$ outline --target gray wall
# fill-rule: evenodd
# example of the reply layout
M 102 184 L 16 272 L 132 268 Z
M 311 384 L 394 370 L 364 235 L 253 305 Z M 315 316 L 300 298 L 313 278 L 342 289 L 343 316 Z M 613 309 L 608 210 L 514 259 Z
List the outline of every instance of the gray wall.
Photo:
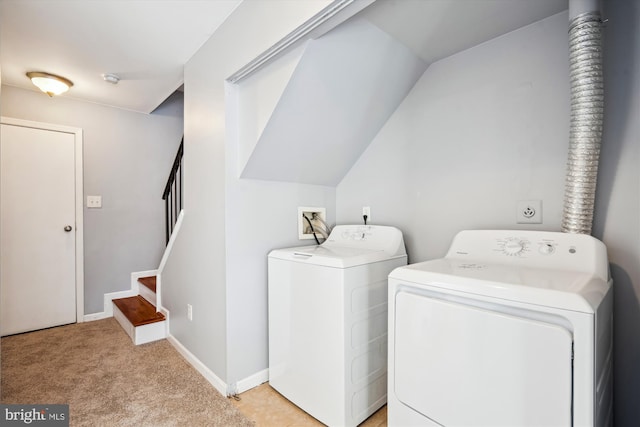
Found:
M 454 234 L 461 229 L 478 228 L 560 230 L 568 134 L 569 106 L 567 14 L 562 13 L 435 63 L 427 71 L 346 177 L 337 188 L 337 220 L 342 223 L 358 220 L 362 206 L 371 206 L 373 223 L 395 224 L 404 231 L 411 263 L 444 255 Z M 614 402 L 616 425 L 625 426 L 637 425 L 640 418 L 637 397 L 640 393 L 640 228 L 640 175 L 639 171 L 640 119 L 640 79 L 638 44 L 640 39 L 638 1 L 610 0 L 605 2 L 604 17 L 610 19 L 605 31 L 606 118 L 594 232 L 608 247 L 615 294 Z M 543 199 L 543 224 L 532 226 L 515 225 L 515 202 L 522 199 Z
M 84 168 L 84 254 L 85 314 L 103 312 L 103 297 L 105 293 L 130 289 L 130 272 L 157 268 L 164 249 L 164 207 L 161 195 L 183 131 L 182 102 L 180 97 L 173 98 L 150 115 L 74 100 L 68 97 L 48 97 L 42 93 L 3 85 L 1 105 L 3 116 L 83 128 Z M 86 209 L 86 195 L 102 195 L 102 209 Z
M 290 243 L 297 230 L 280 212 L 289 212 L 301 202 L 312 203 L 334 202 L 333 189 L 318 188 L 309 192 L 307 188 L 250 181 L 240 182 L 237 177 L 237 140 L 229 141 L 230 133 L 237 137 L 235 132 L 227 128 L 225 79 L 328 4 L 327 0 L 300 1 L 289 0 L 276 2 L 243 2 L 185 66 L 185 212 L 183 224 L 162 275 L 162 303 L 171 313 L 171 334 L 221 380 L 230 385 L 267 367 L 266 312 L 266 255 L 271 248 Z M 186 319 L 186 304 L 193 305 L 193 322 Z
M 411 263 L 444 255 L 453 236 L 458 230 L 470 228 L 515 228 L 517 200 L 543 199 L 544 229 L 556 229 L 560 221 L 569 108 L 568 85 L 567 13 L 562 13 L 439 61 L 431 65 L 337 188 L 337 218 L 339 223 L 360 222 L 362 206 L 371 206 L 371 223 L 395 225 L 403 230 Z
M 640 406 L 637 401 L 640 394 L 640 1 L 608 0 L 604 3 L 603 16 L 609 20 L 604 31 L 605 85 L 605 124 L 597 193 L 593 235 L 603 240 L 607 246 L 614 283 L 614 386 L 615 425 L 620 426 L 640 425 Z

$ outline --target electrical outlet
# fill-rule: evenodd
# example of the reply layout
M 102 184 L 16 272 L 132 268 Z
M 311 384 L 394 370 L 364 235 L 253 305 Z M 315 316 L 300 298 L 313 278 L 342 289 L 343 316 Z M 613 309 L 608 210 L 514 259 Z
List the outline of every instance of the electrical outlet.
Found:
M 516 223 L 521 224 L 542 224 L 542 200 L 524 200 L 517 202 L 516 213 Z
M 314 239 L 313 233 L 311 230 L 311 226 L 313 227 L 316 232 L 316 236 L 319 238 L 323 238 L 322 234 L 317 231 L 320 229 L 324 230 L 325 228 L 321 221 L 326 222 L 326 209 L 323 207 L 298 207 L 298 231 L 299 239 L 303 240 L 308 239 Z M 309 222 L 312 222 L 310 227 Z
M 366 206 L 368 207 L 363 207 L 362 210 L 363 220 L 365 215 L 367 216 L 367 222 L 370 222 L 371 218 L 371 212 L 370 207 Z
M 192 306 L 191 304 L 187 304 L 187 319 L 190 321 L 194 320 L 193 319 L 193 311 Z

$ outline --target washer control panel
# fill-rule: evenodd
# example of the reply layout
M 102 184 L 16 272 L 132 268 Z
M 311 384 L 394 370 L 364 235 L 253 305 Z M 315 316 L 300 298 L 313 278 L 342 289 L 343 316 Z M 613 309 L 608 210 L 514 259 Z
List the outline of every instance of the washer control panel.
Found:
M 608 277 L 608 265 L 605 245 L 590 235 L 539 231 L 495 230 L 468 230 L 458 233 L 453 241 L 446 258 L 454 258 L 477 263 L 489 263 L 512 264 L 530 267 L 583 271 L 597 269 L 604 277 Z
M 356 226 L 352 227 L 347 227 L 343 228 L 337 240 L 349 240 L 354 241 L 365 240 L 373 234 L 373 230 L 372 226 Z
M 399 229 L 390 226 L 368 225 L 336 225 L 327 239 L 321 246 L 328 248 L 335 247 L 351 247 L 363 249 L 378 250 L 382 250 L 388 253 L 392 256 L 406 256 L 406 251 L 403 238 L 402 233 Z

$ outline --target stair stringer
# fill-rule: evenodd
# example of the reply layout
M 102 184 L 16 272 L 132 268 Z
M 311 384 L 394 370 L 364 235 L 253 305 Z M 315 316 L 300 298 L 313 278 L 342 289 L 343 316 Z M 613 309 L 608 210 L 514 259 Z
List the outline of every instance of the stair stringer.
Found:
M 184 218 L 185 212 L 184 208 L 180 210 L 180 211 L 168 242 L 166 246 L 158 268 L 155 273 L 156 279 L 156 306 L 160 312 L 162 312 L 167 318 L 167 336 L 169 333 L 168 312 L 162 304 L 162 274 L 165 268 L 167 262 L 173 249 L 174 244 L 180 232 Z

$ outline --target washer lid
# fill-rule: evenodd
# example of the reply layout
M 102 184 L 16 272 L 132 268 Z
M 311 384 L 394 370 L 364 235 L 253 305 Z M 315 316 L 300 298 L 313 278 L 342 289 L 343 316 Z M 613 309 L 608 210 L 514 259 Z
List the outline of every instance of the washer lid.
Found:
M 519 265 L 492 264 L 480 261 L 452 259 L 444 258 L 397 268 L 388 277 L 401 283 L 420 286 L 425 285 L 432 289 L 437 288 L 448 294 L 452 291 L 497 298 L 506 300 L 589 313 L 594 313 L 610 287 L 610 283 L 591 273 L 552 269 L 532 268 Z
M 391 256 L 383 250 L 349 247 L 330 246 L 321 245 L 319 246 L 310 246 L 289 248 L 273 250 L 269 255 L 269 258 L 286 260 L 316 265 L 338 268 L 345 268 L 397 258 L 406 257 L 406 255 L 396 256 Z

